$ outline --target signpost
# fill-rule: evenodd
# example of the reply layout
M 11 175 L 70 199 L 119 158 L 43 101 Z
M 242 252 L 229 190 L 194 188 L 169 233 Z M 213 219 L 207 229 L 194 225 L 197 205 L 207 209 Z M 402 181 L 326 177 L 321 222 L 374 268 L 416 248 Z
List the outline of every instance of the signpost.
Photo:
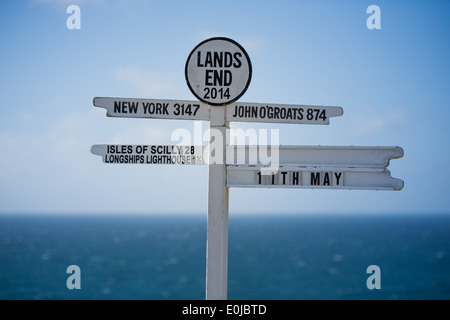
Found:
M 188 57 L 185 68 L 185 75 L 188 87 L 199 100 L 212 106 L 210 117 L 210 143 L 214 142 L 222 149 L 215 151 L 222 154 L 222 159 L 212 159 L 211 153 L 209 163 L 207 242 L 206 291 L 206 299 L 226 299 L 227 293 L 228 237 L 228 189 L 226 185 L 226 139 L 229 128 L 226 117 L 227 113 L 225 106 L 239 99 L 245 92 L 250 84 L 252 73 L 252 68 L 249 56 L 242 46 L 233 40 L 226 38 L 211 38 L 202 42 L 193 49 Z
M 229 122 L 252 122 L 329 125 L 329 118 L 343 115 L 342 107 L 335 106 L 292 105 L 236 102 L 246 91 L 251 81 L 252 67 L 248 54 L 236 41 L 226 38 L 211 38 L 202 42 L 191 51 L 186 62 L 185 75 L 188 87 L 199 101 L 97 97 L 93 99 L 94 106 L 105 108 L 109 117 L 193 120 L 210 121 L 210 145 L 205 146 L 155 145 L 95 145 L 90 149 L 93 154 L 100 155 L 105 163 L 187 165 L 209 164 L 208 188 L 207 257 L 206 280 L 206 299 L 227 299 L 228 236 L 228 219 L 229 187 L 274 188 L 351 189 L 378 190 L 401 190 L 404 184 L 402 180 L 392 178 L 387 167 L 391 159 L 402 158 L 403 150 L 399 147 L 375 147 L 291 146 L 237 146 L 228 144 Z M 268 164 L 264 151 L 276 155 Z M 214 143 L 214 157 L 208 147 Z

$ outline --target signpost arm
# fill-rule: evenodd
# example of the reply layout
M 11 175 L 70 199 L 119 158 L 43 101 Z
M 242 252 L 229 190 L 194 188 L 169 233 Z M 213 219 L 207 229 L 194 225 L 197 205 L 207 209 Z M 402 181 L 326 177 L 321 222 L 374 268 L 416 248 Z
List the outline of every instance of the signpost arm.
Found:
M 210 136 L 209 165 L 208 198 L 207 239 L 206 291 L 206 300 L 227 300 L 227 278 L 228 256 L 228 189 L 226 186 L 226 153 L 227 133 L 228 125 L 225 119 L 225 107 L 213 107 L 211 111 Z

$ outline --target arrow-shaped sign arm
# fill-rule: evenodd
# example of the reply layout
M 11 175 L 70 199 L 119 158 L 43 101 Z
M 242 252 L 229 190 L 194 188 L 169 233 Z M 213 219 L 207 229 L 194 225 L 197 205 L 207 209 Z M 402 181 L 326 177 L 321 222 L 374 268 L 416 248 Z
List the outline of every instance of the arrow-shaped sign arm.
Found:
M 390 162 L 390 160 L 394 159 L 398 159 L 403 157 L 404 155 L 404 151 L 401 147 L 397 146 L 393 147 L 392 147 L 390 151 L 390 154 L 387 155 L 385 159 L 386 163 L 386 167 L 389 166 Z
M 110 111 L 109 110 L 113 108 L 113 107 L 109 100 L 110 98 L 98 97 L 94 97 L 93 101 L 93 105 L 96 107 L 102 108 L 106 109 L 107 113 L 105 114 L 109 117 L 111 117 Z
M 96 97 L 92 100 L 95 107 L 106 108 L 108 117 L 139 118 L 162 119 L 193 120 L 206 121 L 210 121 L 210 107 L 198 101 L 182 100 L 158 99 L 123 98 L 106 97 Z
M 343 115 L 343 111 L 342 107 L 336 106 L 301 105 L 281 104 L 267 104 L 255 103 L 239 102 L 227 106 L 227 121 L 248 122 L 284 123 L 299 124 L 314 124 L 329 125 L 329 118 Z
M 316 189 L 337 189 L 360 190 L 401 190 L 405 184 L 401 179 L 392 178 L 389 170 L 381 167 L 367 168 L 315 166 L 286 166 L 280 167 L 278 171 L 274 172 L 266 171 L 267 167 L 251 165 L 227 165 L 227 187 L 275 188 L 293 188 Z
M 91 153 L 102 157 L 104 163 L 117 164 L 153 164 L 186 165 L 197 165 L 206 164 L 204 157 L 204 146 L 180 145 L 132 145 L 100 144 L 91 146 Z

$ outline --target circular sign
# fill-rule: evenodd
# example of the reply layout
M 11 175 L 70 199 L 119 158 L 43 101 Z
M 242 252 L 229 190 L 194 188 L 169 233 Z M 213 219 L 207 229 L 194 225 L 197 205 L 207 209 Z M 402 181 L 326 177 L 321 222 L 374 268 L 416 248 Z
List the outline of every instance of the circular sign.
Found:
M 232 39 L 217 37 L 205 40 L 196 46 L 192 51 L 188 57 L 185 68 L 185 75 L 188 86 L 192 93 L 201 101 L 207 104 L 215 106 L 220 106 L 229 104 L 240 98 L 246 91 L 250 83 L 252 74 L 252 68 L 250 59 L 247 53 L 242 46 Z

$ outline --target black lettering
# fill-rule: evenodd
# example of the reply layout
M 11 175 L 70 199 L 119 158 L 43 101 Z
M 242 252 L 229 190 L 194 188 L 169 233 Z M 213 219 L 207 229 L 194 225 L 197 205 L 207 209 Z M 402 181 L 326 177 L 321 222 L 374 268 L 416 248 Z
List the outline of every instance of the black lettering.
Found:
M 299 185 L 299 173 L 298 171 L 296 172 L 292 172 L 292 185 Z
M 260 107 L 260 110 L 259 115 L 261 119 L 262 117 L 262 119 L 266 117 L 266 107 L 262 107 L 261 109 Z
M 330 183 L 329 173 L 327 172 L 324 173 L 324 178 L 323 185 L 328 185 L 329 187 Z
M 131 106 L 129 101 L 128 104 L 128 105 L 130 113 L 137 113 L 138 105 L 140 103 L 136 102 L 131 102 Z
M 206 70 L 205 85 L 214 86 L 230 86 L 232 82 L 232 74 L 230 70 Z
M 215 52 L 207 51 L 205 54 L 204 61 L 202 61 L 202 52 L 198 50 L 197 55 L 197 67 L 216 68 L 229 68 L 232 66 L 235 68 L 240 68 L 242 65 L 241 58 L 243 53 L 237 52 L 233 54 L 230 52 Z
M 273 107 L 267 107 L 267 117 L 270 119 L 274 118 L 273 117 Z
M 198 110 L 199 110 L 200 106 L 199 104 L 193 104 L 193 106 L 195 109 L 193 113 L 193 117 L 194 116 L 196 115 Z
M 214 70 L 214 86 L 222 86 L 223 84 L 223 71 L 225 70 Z
M 212 86 L 213 84 L 212 80 L 213 76 L 212 73 L 215 71 L 213 70 L 206 70 L 205 73 L 205 85 L 208 86 Z
M 151 114 L 155 113 L 155 105 L 154 103 L 150 103 L 148 109 L 148 113 Z
M 224 55 L 225 53 L 224 60 L 224 67 L 227 68 L 231 67 L 233 62 L 233 58 L 231 52 L 225 52 Z
M 116 113 L 120 113 L 121 111 L 121 102 L 119 101 L 114 101 L 114 112 Z
M 314 185 L 320 185 L 320 172 L 311 172 L 311 183 L 309 184 Z
M 336 185 L 340 185 L 340 179 L 342 175 L 342 172 L 339 172 L 339 174 L 335 172 L 334 175 L 335 173 L 336 181 Z
M 286 119 L 293 119 L 292 114 L 292 110 L 293 109 L 289 108 L 284 110 L 286 110 Z
M 281 172 L 282 178 L 282 184 L 285 185 L 286 183 L 286 174 L 289 172 Z
M 251 111 L 249 106 L 245 106 L 244 109 L 245 107 L 245 116 L 246 118 L 250 117 L 250 111 Z
M 144 113 L 147 113 L 147 108 L 148 110 L 149 103 L 143 103 Z
M 230 86 L 232 82 L 232 72 L 229 70 L 224 70 L 224 84 L 222 85 L 226 86 Z
M 137 111 L 138 105 L 139 103 L 138 102 L 120 101 L 114 101 L 114 112 L 117 113 L 136 113 Z
M 253 118 L 257 118 L 257 111 L 258 111 L 256 106 L 253 106 L 252 108 L 251 117 Z
M 279 115 L 280 109 L 278 107 L 274 107 L 274 117 L 272 118 L 277 119 L 279 119 Z
M 293 114 L 291 119 L 296 119 L 297 117 L 297 110 L 298 109 L 295 108 L 291 109 Z
M 240 57 L 242 57 L 242 54 L 239 52 L 235 52 L 233 56 L 235 60 L 234 64 L 233 62 L 233 67 L 236 68 L 240 68 L 242 65 L 242 61 L 241 63 Z
M 133 153 L 133 146 L 129 145 L 107 145 L 107 153 L 110 154 L 129 154 Z
M 213 55 L 213 61 L 214 67 L 222 67 L 223 65 L 223 52 L 214 52 Z
M 212 60 L 212 53 L 209 51 L 206 52 L 205 64 L 204 62 L 204 67 L 213 67 Z
M 197 66 L 200 67 L 204 67 L 203 63 L 202 65 L 201 62 L 201 51 L 198 51 L 197 56 Z
M 326 112 L 324 108 L 320 113 L 319 118 L 323 120 L 324 121 L 326 121 L 327 117 L 326 116 Z
M 165 103 L 164 105 L 163 103 L 163 114 L 169 115 L 168 109 L 169 103 Z
M 238 116 L 237 115 L 238 106 L 235 106 L 233 118 L 234 116 L 234 118 Z
M 244 108 L 245 107 L 240 106 L 238 110 L 238 113 L 239 117 L 243 117 L 244 115 L 244 110 L 243 112 Z

